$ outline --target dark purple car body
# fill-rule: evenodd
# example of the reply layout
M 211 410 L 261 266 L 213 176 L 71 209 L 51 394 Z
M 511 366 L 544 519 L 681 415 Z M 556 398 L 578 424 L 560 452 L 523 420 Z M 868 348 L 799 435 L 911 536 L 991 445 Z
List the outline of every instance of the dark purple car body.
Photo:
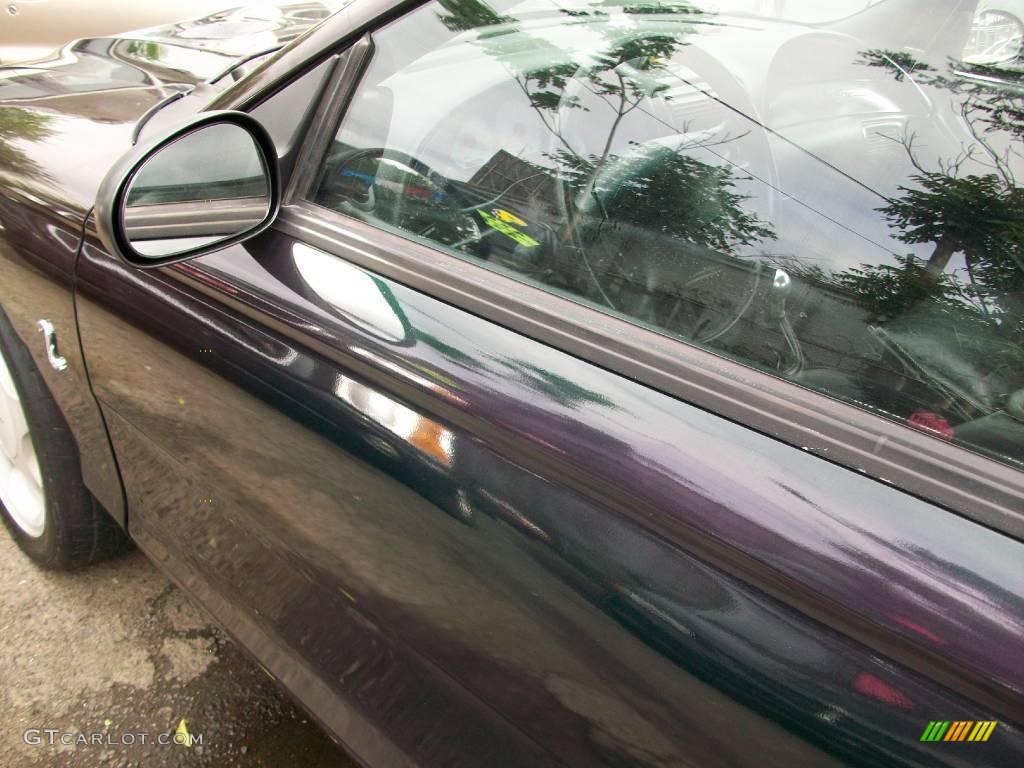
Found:
M 124 41 L 82 41 L 58 60 L 0 81 L 0 307 L 33 356 L 75 439 L 87 487 L 147 555 L 202 604 L 360 761 L 380 766 L 1018 766 L 1024 763 L 1024 484 L 1015 463 L 924 433 L 816 389 L 673 338 L 303 199 L 311 145 L 374 57 L 392 55 L 375 33 L 416 4 L 356 0 L 236 82 L 210 81 L 125 52 Z M 92 212 L 104 174 L 131 148 L 205 109 L 237 109 L 264 121 L 278 148 L 285 194 L 270 229 L 215 253 L 145 271 L 126 265 L 102 245 Z M 805 71 L 830 36 L 849 40 L 890 18 L 892 38 L 936 32 L 925 19 L 974 13 L 971 3 L 885 0 L 838 28 L 736 16 L 747 51 L 732 71 L 753 111 L 818 89 L 823 102 L 913 86 L 868 66 L 843 84 L 772 79 L 771 66 L 802 41 Z M 877 166 L 843 138 L 849 156 L 788 144 L 818 181 L 839 202 Z M 930 721 L 998 722 L 985 743 L 921 741 Z M 322 297 L 324 275 L 355 287 L 362 299 L 347 312 Z M 52 368 L 37 327 L 40 318 L 53 323 L 67 368 Z M 779 149 L 774 184 L 795 195 L 805 181 L 788 182 Z M 76 77 L 97 60 L 105 73 L 85 88 Z M 906 171 L 884 163 L 892 186 L 909 183 Z

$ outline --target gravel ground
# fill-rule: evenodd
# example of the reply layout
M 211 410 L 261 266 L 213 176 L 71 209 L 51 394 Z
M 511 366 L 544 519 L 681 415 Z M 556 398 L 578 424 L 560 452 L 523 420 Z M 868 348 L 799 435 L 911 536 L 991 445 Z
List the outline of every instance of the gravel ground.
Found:
M 199 766 L 217 768 L 240 766 L 288 766 L 353 768 L 355 764 L 345 757 L 325 734 L 288 700 L 272 680 L 220 631 L 139 552 L 74 573 L 44 572 L 30 564 L 0 525 L 0 708 L 4 722 L 0 734 L 0 766 L 15 768 L 162 766 Z M 53 728 L 61 732 L 108 734 L 107 740 L 119 742 L 129 734 L 147 733 L 150 743 L 160 734 L 173 733 L 184 717 L 188 731 L 203 741 L 191 747 L 136 743 L 130 746 L 56 745 L 25 743 L 24 734 L 28 728 Z

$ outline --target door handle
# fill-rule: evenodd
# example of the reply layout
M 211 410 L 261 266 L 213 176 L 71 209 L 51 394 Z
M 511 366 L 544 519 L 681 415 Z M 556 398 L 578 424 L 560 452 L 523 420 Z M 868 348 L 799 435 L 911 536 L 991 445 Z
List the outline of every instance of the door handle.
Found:
M 55 329 L 52 323 L 44 318 L 38 321 L 37 326 L 43 335 L 47 358 L 51 367 L 58 371 L 64 371 L 68 366 L 67 360 L 59 354 Z

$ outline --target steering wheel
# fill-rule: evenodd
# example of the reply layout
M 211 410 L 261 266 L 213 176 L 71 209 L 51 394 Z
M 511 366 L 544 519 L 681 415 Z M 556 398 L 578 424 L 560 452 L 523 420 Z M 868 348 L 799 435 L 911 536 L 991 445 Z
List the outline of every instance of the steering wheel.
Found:
M 609 131 L 619 131 L 618 144 L 630 146 L 623 156 L 608 153 L 614 134 L 607 136 L 605 155 L 591 165 L 588 176 L 575 184 L 559 185 L 558 204 L 567 227 L 563 230 L 557 268 L 564 282 L 591 300 L 704 346 L 724 337 L 751 308 L 758 294 L 771 291 L 771 270 L 763 263 L 731 256 L 719 243 L 730 238 L 729 226 L 741 221 L 739 211 L 730 219 L 726 213 L 717 234 L 700 230 L 708 222 L 693 215 L 693 227 L 688 226 L 687 215 L 708 200 L 730 204 L 728 178 L 720 180 L 721 188 L 695 189 L 697 184 L 712 185 L 717 179 L 714 168 L 744 176 L 748 167 L 774 175 L 774 160 L 763 133 L 736 123 L 735 113 L 723 103 L 746 105 L 750 96 L 711 58 L 700 52 L 687 52 L 687 65 L 677 71 L 701 70 L 706 89 L 709 104 L 721 103 L 721 124 L 707 125 L 702 133 L 690 133 L 669 104 L 675 89 L 700 90 L 675 75 L 672 65 L 656 75 L 627 61 L 614 68 L 615 74 L 631 83 L 632 93 L 646 92 L 632 128 L 615 121 Z M 572 123 L 591 113 L 571 107 L 585 102 L 587 69 L 581 66 L 562 96 L 564 118 L 559 124 L 563 145 L 577 133 Z M 745 139 L 740 153 L 727 146 L 733 139 Z M 771 209 L 776 203 L 769 183 L 765 199 Z M 777 367 L 790 369 L 790 361 L 780 361 Z
M 770 275 L 761 262 L 734 257 L 689 239 L 687 231 L 674 231 L 670 216 L 686 216 L 652 192 L 662 184 L 684 183 L 665 173 L 671 171 L 671 160 L 680 158 L 675 150 L 659 143 L 637 148 L 630 154 L 600 168 L 576 202 L 578 225 L 573 233 L 580 264 L 577 284 L 589 286 L 592 297 L 599 302 L 700 345 L 710 345 L 730 331 L 748 311 Z
M 411 155 L 387 148 L 368 148 L 332 152 L 328 157 L 318 193 L 318 203 L 363 220 L 371 219 L 452 248 L 471 250 L 482 238 L 480 227 L 472 213 L 472 205 L 451 181 Z

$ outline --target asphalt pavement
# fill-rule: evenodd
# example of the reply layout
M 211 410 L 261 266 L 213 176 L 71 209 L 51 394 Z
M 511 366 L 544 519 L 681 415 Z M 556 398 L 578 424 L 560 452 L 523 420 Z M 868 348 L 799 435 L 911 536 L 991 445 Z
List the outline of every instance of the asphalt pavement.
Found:
M 355 766 L 258 666 L 138 552 L 73 573 L 42 571 L 25 558 L 0 525 L 0 766 L 7 768 L 126 768 L 195 766 L 211 768 L 302 766 L 306 768 L 351 768 Z

